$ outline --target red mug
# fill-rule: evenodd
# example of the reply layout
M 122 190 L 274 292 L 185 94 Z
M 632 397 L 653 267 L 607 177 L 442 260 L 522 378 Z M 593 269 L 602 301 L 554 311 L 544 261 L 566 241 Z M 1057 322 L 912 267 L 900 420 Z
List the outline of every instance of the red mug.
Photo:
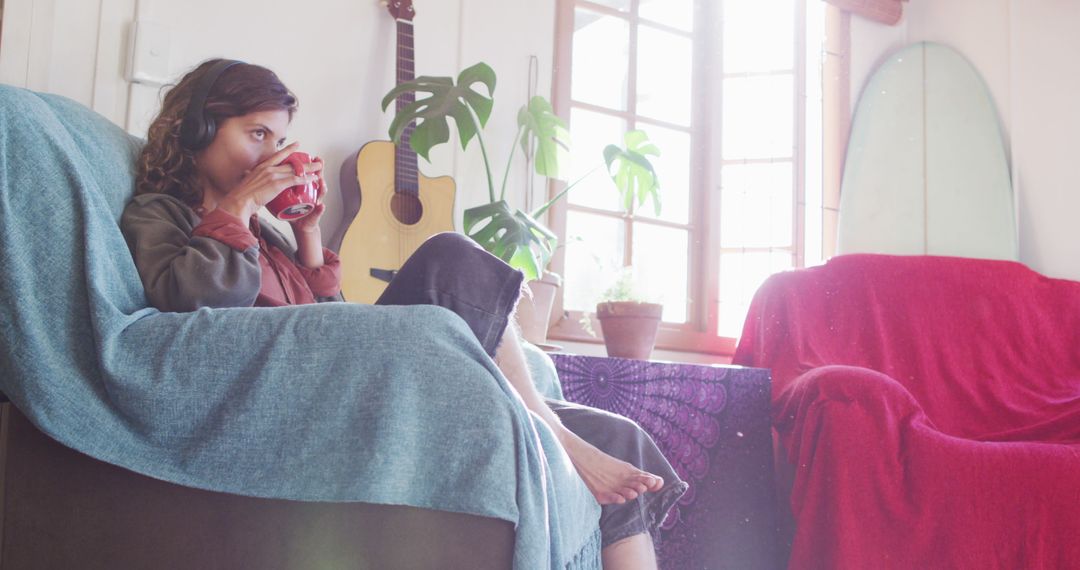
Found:
M 290 221 L 304 217 L 314 210 L 318 197 L 319 179 L 308 183 L 287 188 L 265 205 L 271 214 L 279 220 Z M 318 158 L 312 158 L 306 153 L 297 151 L 292 153 L 282 161 L 281 165 L 288 164 L 292 166 L 295 175 L 302 176 L 306 165 L 312 162 L 323 162 Z

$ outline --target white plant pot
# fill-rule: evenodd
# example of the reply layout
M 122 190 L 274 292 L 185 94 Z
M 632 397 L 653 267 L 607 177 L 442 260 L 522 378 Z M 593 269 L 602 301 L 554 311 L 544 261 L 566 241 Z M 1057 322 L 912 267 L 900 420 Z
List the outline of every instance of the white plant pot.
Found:
M 516 319 L 525 340 L 533 344 L 545 344 L 555 297 L 557 290 L 561 285 L 561 279 L 559 275 L 551 272 L 545 271 L 540 279 L 529 281 L 528 286 L 532 293 L 531 299 L 528 295 L 523 295 L 518 304 L 516 315 Z

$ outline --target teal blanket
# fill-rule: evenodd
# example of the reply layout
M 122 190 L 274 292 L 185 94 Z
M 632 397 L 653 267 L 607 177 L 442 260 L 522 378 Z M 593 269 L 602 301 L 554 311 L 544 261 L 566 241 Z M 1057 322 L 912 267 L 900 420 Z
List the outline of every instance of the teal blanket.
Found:
M 63 444 L 107 462 L 182 485 L 243 495 L 313 501 L 355 501 L 416 506 L 499 518 L 516 524 L 515 569 L 599 568 L 598 507 L 549 431 L 525 409 L 462 320 L 439 306 L 381 307 L 342 303 L 276 308 L 203 309 L 189 314 L 162 313 L 148 307 L 137 272 L 118 227 L 119 214 L 133 193 L 134 161 L 141 143 L 93 112 L 65 98 L 0 85 L 0 388 L 40 429 Z

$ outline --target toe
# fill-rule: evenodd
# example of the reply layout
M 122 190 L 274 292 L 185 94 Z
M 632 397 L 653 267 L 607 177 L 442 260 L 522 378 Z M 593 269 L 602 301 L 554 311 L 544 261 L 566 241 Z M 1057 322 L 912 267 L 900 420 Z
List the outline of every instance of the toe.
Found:
M 620 495 L 616 493 L 611 492 L 601 494 L 598 498 L 598 502 L 603 505 L 612 504 L 621 504 L 626 502 L 626 499 Z

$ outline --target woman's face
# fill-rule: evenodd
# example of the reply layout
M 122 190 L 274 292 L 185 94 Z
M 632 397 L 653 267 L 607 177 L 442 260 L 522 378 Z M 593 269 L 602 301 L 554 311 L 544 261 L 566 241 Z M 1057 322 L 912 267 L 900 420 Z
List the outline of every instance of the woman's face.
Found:
M 289 124 L 289 115 L 286 110 L 255 111 L 246 115 L 228 118 L 220 123 L 211 144 L 196 154 L 196 169 L 210 187 L 206 189 L 221 195 L 227 194 L 238 185 L 245 175 L 257 165 L 267 159 L 283 146 Z

